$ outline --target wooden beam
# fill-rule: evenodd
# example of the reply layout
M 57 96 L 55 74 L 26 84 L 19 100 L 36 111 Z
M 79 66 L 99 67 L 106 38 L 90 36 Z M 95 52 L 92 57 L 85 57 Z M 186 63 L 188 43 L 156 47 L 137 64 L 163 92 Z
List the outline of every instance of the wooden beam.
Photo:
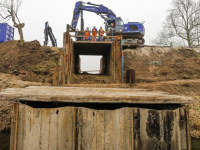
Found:
M 12 89 L 14 88 L 7 89 L 0 92 L 0 100 L 16 100 L 39 101 L 48 101 L 46 102 L 53 101 L 62 102 L 85 103 L 122 103 L 143 104 L 185 104 L 190 103 L 194 100 L 192 98 L 188 97 L 173 95 L 169 95 L 168 93 L 156 91 L 154 92 L 149 92 L 144 90 L 116 88 L 96 88 L 74 87 L 60 87 L 40 86 L 32 86 L 27 88 L 21 89 L 23 88 L 18 88 Z
M 12 116 L 11 125 L 11 129 L 10 144 L 10 150 L 17 150 L 17 142 L 18 138 L 17 140 L 18 128 L 18 123 L 19 107 L 19 102 L 15 102 L 17 103 L 13 103 L 12 108 Z

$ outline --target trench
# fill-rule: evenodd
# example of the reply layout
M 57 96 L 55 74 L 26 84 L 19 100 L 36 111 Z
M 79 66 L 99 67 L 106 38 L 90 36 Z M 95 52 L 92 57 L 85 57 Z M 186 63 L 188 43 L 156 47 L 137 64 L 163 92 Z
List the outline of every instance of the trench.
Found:
M 104 75 L 110 75 L 110 59 L 111 47 L 111 43 L 109 42 L 107 43 L 94 43 L 96 44 L 88 43 L 74 43 L 74 50 L 73 48 L 74 56 L 74 68 L 73 72 L 76 74 L 80 74 L 80 64 L 81 62 L 80 57 L 81 55 L 86 56 L 102 56 L 102 60 L 101 65 L 102 70 L 101 74 Z
M 174 110 L 181 107 L 181 105 L 179 104 L 138 104 L 120 103 L 80 103 L 62 102 L 44 102 L 26 101 L 20 101 L 20 103 L 25 104 L 31 107 L 36 108 L 56 108 L 72 106 L 77 107 L 82 107 L 99 110 L 114 110 L 122 108 L 130 107 L 135 108 L 142 108 L 158 110 Z

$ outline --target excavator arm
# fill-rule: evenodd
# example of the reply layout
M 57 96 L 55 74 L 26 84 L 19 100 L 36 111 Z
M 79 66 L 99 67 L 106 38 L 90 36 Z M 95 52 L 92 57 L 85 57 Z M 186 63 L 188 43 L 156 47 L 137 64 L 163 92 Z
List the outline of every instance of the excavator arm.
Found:
M 93 12 L 100 16 L 101 17 L 106 21 L 109 19 L 117 17 L 116 16 L 114 12 L 103 5 L 99 5 L 88 2 L 89 3 L 85 3 L 81 1 L 77 2 L 76 1 L 74 12 L 72 21 L 71 26 L 71 27 L 67 26 L 69 27 L 67 28 L 73 28 L 73 30 L 77 30 L 76 29 L 80 15 L 81 15 L 81 19 L 82 19 L 81 21 L 83 22 L 83 10 L 86 11 Z M 80 30 L 83 30 L 83 27 L 81 27 L 82 29 Z
M 49 25 L 47 21 L 45 24 L 45 28 L 44 33 L 45 36 L 44 39 L 45 37 L 44 46 L 47 46 L 48 44 L 48 36 L 49 36 L 53 47 L 57 47 L 57 42 L 52 31 L 52 29 Z

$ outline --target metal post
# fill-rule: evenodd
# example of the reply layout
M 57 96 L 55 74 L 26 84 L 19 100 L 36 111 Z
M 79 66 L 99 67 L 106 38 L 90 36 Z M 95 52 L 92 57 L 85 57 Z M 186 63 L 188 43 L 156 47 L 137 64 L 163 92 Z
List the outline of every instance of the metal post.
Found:
M 123 56 L 123 52 L 122 39 L 122 35 L 121 38 L 121 45 L 122 57 L 122 83 L 124 83 L 124 68 L 123 70 L 124 66 L 124 64 L 123 60 L 124 62 Z
M 130 85 L 131 85 L 135 83 L 135 70 L 134 69 L 130 69 L 129 72 L 129 79 L 130 83 L 129 81 Z
M 113 32 L 114 28 L 111 28 L 112 32 L 112 42 L 113 40 Z

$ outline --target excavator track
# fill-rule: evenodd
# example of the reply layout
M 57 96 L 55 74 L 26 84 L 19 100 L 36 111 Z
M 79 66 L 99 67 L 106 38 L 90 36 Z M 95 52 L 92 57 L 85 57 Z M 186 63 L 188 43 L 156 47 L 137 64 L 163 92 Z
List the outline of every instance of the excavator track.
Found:
M 131 48 L 134 47 L 132 48 L 139 47 L 145 43 L 145 41 L 143 37 L 140 37 L 136 36 L 134 37 L 124 38 L 123 36 L 122 40 L 122 44 L 123 48 Z

